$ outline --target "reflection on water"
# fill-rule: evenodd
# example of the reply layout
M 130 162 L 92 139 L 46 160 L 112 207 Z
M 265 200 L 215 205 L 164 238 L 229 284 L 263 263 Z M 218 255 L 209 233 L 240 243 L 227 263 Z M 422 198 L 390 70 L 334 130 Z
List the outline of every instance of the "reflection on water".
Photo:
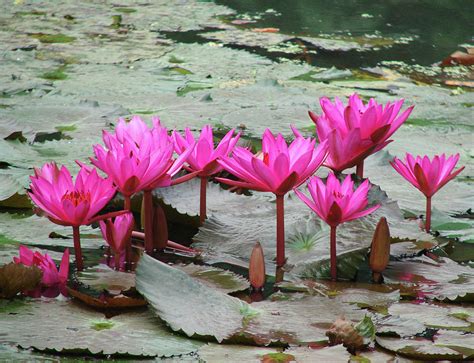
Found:
M 374 65 L 383 60 L 403 61 L 409 64 L 429 65 L 443 59 L 457 49 L 458 45 L 471 42 L 473 34 L 472 19 L 474 12 L 474 1 L 456 0 L 389 0 L 378 2 L 367 0 L 358 1 L 338 0 L 300 0 L 296 1 L 278 0 L 215 0 L 217 4 L 227 5 L 242 14 L 247 13 L 251 15 L 265 13 L 254 26 L 279 28 L 282 33 L 298 35 L 317 36 L 324 34 L 359 37 L 365 35 L 398 38 L 414 38 L 409 44 L 398 44 L 378 52 L 352 52 L 348 53 L 321 52 L 315 60 L 321 66 L 336 65 L 352 68 Z M 266 13 L 267 9 L 274 9 L 277 13 Z

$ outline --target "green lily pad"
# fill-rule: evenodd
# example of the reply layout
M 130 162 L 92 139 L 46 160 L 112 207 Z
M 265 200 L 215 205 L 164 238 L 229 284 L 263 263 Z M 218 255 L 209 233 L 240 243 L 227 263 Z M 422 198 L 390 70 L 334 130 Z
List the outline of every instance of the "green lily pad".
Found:
M 167 357 L 195 352 L 203 344 L 198 342 L 186 339 L 169 332 L 164 325 L 155 319 L 151 313 L 147 312 L 122 314 L 113 318 L 105 320 L 102 314 L 86 308 L 80 307 L 68 301 L 47 300 L 29 302 L 16 314 L 2 314 L 2 323 L 0 327 L 0 342 L 14 344 L 23 348 L 32 348 L 66 353 L 71 352 L 103 356 L 114 355 L 124 355 L 140 357 Z M 42 329 L 31 329 L 32 321 L 40 325 Z
M 182 331 L 189 336 L 197 335 L 206 337 L 213 336 L 219 342 L 229 338 L 241 329 L 243 316 L 241 311 L 247 304 L 239 299 L 229 296 L 219 291 L 210 288 L 201 282 L 191 278 L 184 272 L 158 261 L 147 255 L 143 255 L 138 266 L 136 274 L 136 288 L 148 301 L 154 309 L 156 314 L 162 319 L 175 331 Z M 160 280 L 160 284 L 155 283 L 156 279 Z
M 260 345 L 266 345 L 272 342 L 279 342 L 297 344 L 305 344 L 328 341 L 324 331 L 342 314 L 357 323 L 365 316 L 365 312 L 352 305 L 339 303 L 327 297 L 307 296 L 285 301 L 265 301 L 249 304 L 207 286 L 183 272 L 144 255 L 137 268 L 137 289 L 149 302 L 158 316 L 169 324 L 172 329 L 182 331 L 189 336 L 197 335 L 209 339 L 213 337 L 219 342 L 245 339 Z M 156 279 L 160 280 L 161 284 L 155 284 Z M 320 314 L 313 314 L 317 310 Z
M 405 339 L 385 337 L 376 337 L 377 344 L 386 349 L 395 353 L 407 356 L 413 359 L 436 360 L 449 359 L 447 360 L 469 359 L 474 356 L 474 334 L 465 334 L 458 332 L 440 330 L 434 338 L 434 341 L 425 338 Z
M 454 300 L 458 299 L 471 300 L 474 293 L 474 268 L 459 264 L 448 258 L 441 257 L 436 261 L 426 256 L 423 256 L 414 258 L 395 261 L 391 261 L 384 273 L 385 283 L 401 283 L 414 289 L 418 297 L 425 297 L 440 300 Z

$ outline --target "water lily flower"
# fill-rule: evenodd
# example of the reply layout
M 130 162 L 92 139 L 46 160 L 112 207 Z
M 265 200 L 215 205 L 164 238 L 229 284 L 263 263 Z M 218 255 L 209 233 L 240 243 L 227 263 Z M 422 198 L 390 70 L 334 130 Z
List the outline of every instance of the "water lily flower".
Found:
M 380 205 L 373 206 L 366 209 L 368 205 L 368 194 L 370 187 L 369 181 L 365 180 L 359 187 L 354 190 L 354 183 L 349 174 L 341 184 L 333 173 L 329 173 L 326 184 L 318 177 L 314 177 L 309 180 L 307 187 L 311 195 L 312 200 L 306 196 L 303 192 L 296 190 L 295 191 L 299 198 L 306 204 L 323 220 L 330 226 L 330 248 L 331 270 L 331 276 L 333 280 L 337 280 L 336 247 L 336 232 L 337 226 L 345 222 L 357 219 L 367 215 L 378 209 Z
M 327 155 L 327 142 L 323 141 L 316 148 L 316 141 L 310 138 L 296 137 L 289 146 L 281 134 L 274 136 L 268 128 L 264 133 L 262 139 L 262 153 L 255 155 L 247 149 L 242 147 L 235 147 L 232 157 L 223 157 L 217 161 L 228 171 L 240 179 L 239 181 L 223 178 L 215 178 L 219 181 L 231 185 L 266 192 L 271 192 L 276 195 L 277 213 L 277 266 L 283 266 L 285 262 L 284 209 L 284 196 L 287 192 L 301 184 L 321 166 Z
M 178 154 L 182 154 L 191 148 L 195 144 L 193 151 L 189 154 L 186 160 L 188 165 L 184 167 L 189 171 L 196 172 L 201 181 L 200 196 L 200 222 L 203 223 L 206 218 L 206 193 L 208 178 L 223 170 L 222 166 L 217 161 L 219 157 L 230 156 L 240 136 L 240 132 L 233 138 L 234 130 L 230 130 L 222 139 L 216 147 L 214 145 L 213 131 L 211 125 L 205 125 L 200 134 L 198 140 L 195 139 L 190 129 L 185 128 L 185 138 L 179 133 L 174 131 L 172 135 L 174 142 L 175 150 Z
M 39 252 L 34 252 L 25 246 L 20 245 L 19 252 L 19 257 L 14 257 L 13 259 L 15 263 L 20 263 L 26 266 L 36 266 L 43 272 L 41 284 L 49 287 L 58 284 L 64 284 L 67 282 L 69 271 L 69 249 L 65 250 L 62 257 L 59 270 L 54 262 L 47 253 L 43 255 Z
M 133 213 L 128 212 L 128 213 L 117 216 L 114 221 L 110 218 L 99 222 L 102 235 L 105 240 L 109 245 L 114 253 L 115 257 L 115 268 L 120 270 L 120 258 L 121 254 L 125 249 L 131 237 L 134 225 Z
M 337 96 L 333 104 L 327 97 L 320 98 L 320 104 L 323 112 L 319 116 L 309 110 L 309 115 L 316 125 L 316 131 L 320 141 L 329 140 L 329 155 L 325 162 L 326 166 L 338 173 L 357 165 L 357 175 L 362 178 L 363 174 L 363 162 L 366 157 L 382 149 L 393 140 L 388 140 L 410 115 L 414 106 L 410 106 L 406 110 L 399 114 L 404 102 L 403 99 L 385 105 L 379 104 L 372 97 L 366 105 L 355 92 L 349 98 L 347 107 Z
M 159 187 L 165 187 L 192 178 L 193 174 L 176 179 L 172 179 L 181 169 L 188 156 L 193 150 L 193 144 L 176 159 L 173 158 L 174 150 L 174 144 L 166 128 L 162 126 L 157 116 L 152 119 L 153 127 L 149 129 L 145 122 L 135 115 L 128 124 L 123 119 L 119 120 L 115 134 L 103 131 L 103 140 L 106 147 L 99 145 L 94 146 L 95 159 L 91 158 L 92 164 L 99 168 L 111 178 L 119 191 L 123 194 L 125 202 L 124 208 L 130 210 L 131 196 L 140 191 L 144 192 L 143 202 L 145 209 L 145 218 L 151 222 L 145 224 L 145 249 L 150 254 L 154 248 L 152 231 L 153 221 L 152 190 Z M 130 261 L 130 246 L 128 247 L 129 257 L 126 261 Z
M 99 176 L 95 169 L 91 169 L 81 168 L 74 181 L 68 169 L 64 165 L 59 169 L 55 162 L 46 164 L 40 169 L 35 169 L 35 175 L 30 177 L 31 181 L 29 196 L 32 200 L 46 215 L 51 221 L 57 224 L 73 227 L 74 246 L 76 257 L 76 261 L 78 270 L 82 270 L 83 265 L 79 233 L 79 226 L 89 224 L 93 222 L 97 219 L 96 215 L 111 199 L 115 195 L 115 190 L 110 179 L 105 179 Z
M 415 157 L 407 152 L 404 162 L 395 157 L 391 164 L 394 169 L 408 181 L 425 195 L 426 199 L 426 217 L 425 228 L 428 233 L 431 227 L 431 197 L 447 183 L 458 175 L 464 168 L 464 166 L 454 171 L 453 170 L 459 160 L 460 154 L 452 155 L 447 158 L 445 154 L 440 155 L 436 155 L 431 159 L 427 156 L 417 156 Z

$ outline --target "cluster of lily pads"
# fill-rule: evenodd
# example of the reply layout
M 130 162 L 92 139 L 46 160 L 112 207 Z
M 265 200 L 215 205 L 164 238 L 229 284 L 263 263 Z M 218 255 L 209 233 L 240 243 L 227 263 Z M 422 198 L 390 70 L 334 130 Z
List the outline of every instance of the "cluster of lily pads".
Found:
M 315 125 L 319 144 L 312 137 L 305 138 L 296 128 L 292 127 L 295 138 L 289 144 L 281 134 L 275 135 L 268 129 L 264 132 L 261 142 L 262 150 L 254 154 L 249 148 L 238 145 L 240 134 L 230 130 L 215 146 L 212 126 L 206 125 L 197 139 L 188 127 L 182 136 L 178 131 L 169 132 L 154 116 L 151 129 L 136 115 L 128 121 L 120 119 L 113 134 L 103 130 L 103 145 L 93 146 L 94 156 L 89 159 L 95 168 L 78 161 L 80 171 L 74 179 L 66 167 L 48 163 L 35 171 L 28 194 L 37 207 L 37 213 L 44 215 L 54 223 L 72 227 L 77 270 L 83 269 L 79 227 L 98 222 L 104 238 L 114 253 L 116 269 L 132 270 L 132 235 L 144 238 L 144 252 L 151 254 L 168 246 L 188 251 L 186 247 L 168 240 L 167 232 L 157 230 L 164 225 L 159 220 L 164 212 L 153 207 L 152 194 L 153 190 L 186 182 L 195 177 L 200 179 L 200 224 L 206 220 L 206 192 L 209 178 L 228 185 L 234 190 L 245 189 L 273 193 L 276 197 L 276 266 L 283 267 L 285 262 L 284 197 L 291 190 L 330 227 L 331 279 L 337 280 L 336 255 L 336 229 L 342 223 L 366 216 L 379 208 L 378 204 L 368 207 L 368 195 L 371 185 L 368 179 L 362 181 L 364 159 L 382 149 L 391 142 L 390 138 L 409 116 L 413 108 L 409 107 L 402 112 L 403 100 L 383 105 L 371 99 L 365 104 L 357 94 L 352 94 L 347 105 L 337 98 L 332 102 L 327 98 L 321 98 L 322 115 L 308 112 Z M 429 233 L 431 213 L 431 198 L 438 190 L 462 171 L 463 167 L 453 171 L 460 156 L 413 156 L 407 153 L 405 162 L 396 158 L 391 163 L 395 170 L 426 196 L 426 216 L 424 228 Z M 43 272 L 43 283 L 64 282 L 64 266 L 51 278 L 52 271 L 57 271 L 56 266 L 50 263 L 47 256 L 33 255 L 23 247 L 19 258 L 14 262 L 38 266 Z M 144 233 L 134 231 L 135 223 L 131 208 L 131 197 L 143 192 L 142 210 Z M 118 191 L 123 197 L 123 210 L 99 214 Z M 332 170 L 326 179 L 314 175 L 322 165 Z M 356 176 L 348 175 L 343 178 L 341 172 L 356 166 Z M 298 189 L 306 180 L 310 197 Z M 99 176 L 98 169 L 105 173 L 106 177 Z

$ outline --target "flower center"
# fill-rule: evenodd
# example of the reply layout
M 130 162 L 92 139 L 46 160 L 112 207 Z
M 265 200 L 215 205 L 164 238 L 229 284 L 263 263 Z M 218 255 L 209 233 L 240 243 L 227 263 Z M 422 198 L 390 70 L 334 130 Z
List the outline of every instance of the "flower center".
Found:
M 333 194 L 335 198 L 340 199 L 344 198 L 345 195 L 338 191 L 334 191 Z
M 268 166 L 269 164 L 269 154 L 265 152 L 264 154 L 263 152 L 263 160 L 264 164 Z
M 78 191 L 74 191 L 72 192 L 67 192 L 63 195 L 62 200 L 62 201 L 66 200 L 70 200 L 74 206 L 78 206 L 82 202 L 86 201 L 90 202 L 91 199 L 90 192 L 86 192 L 86 193 Z

